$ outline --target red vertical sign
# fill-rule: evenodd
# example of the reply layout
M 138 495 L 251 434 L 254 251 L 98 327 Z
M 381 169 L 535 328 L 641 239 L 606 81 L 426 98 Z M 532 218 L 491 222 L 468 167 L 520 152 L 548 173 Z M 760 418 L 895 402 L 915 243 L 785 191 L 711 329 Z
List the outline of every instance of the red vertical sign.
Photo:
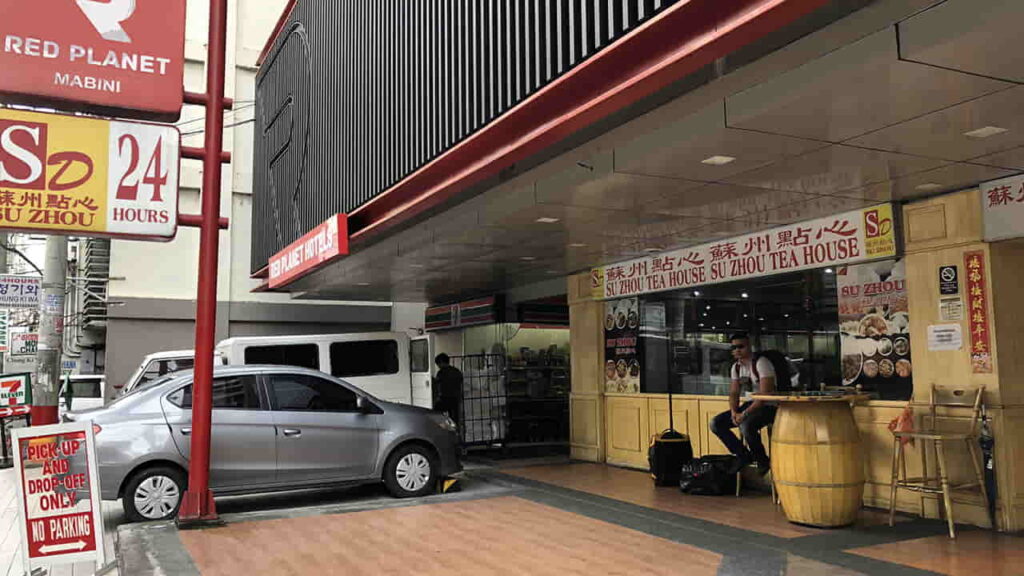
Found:
M 990 328 L 991 324 L 988 314 L 988 298 L 986 286 L 985 258 L 983 251 L 971 251 L 964 254 L 967 278 L 968 322 L 970 334 L 972 372 L 976 374 L 987 374 L 993 372 L 993 365 Z
M 38 566 L 95 560 L 100 567 L 104 560 L 99 492 L 91 424 L 86 422 L 14 430 L 15 455 L 22 550 L 26 573 Z

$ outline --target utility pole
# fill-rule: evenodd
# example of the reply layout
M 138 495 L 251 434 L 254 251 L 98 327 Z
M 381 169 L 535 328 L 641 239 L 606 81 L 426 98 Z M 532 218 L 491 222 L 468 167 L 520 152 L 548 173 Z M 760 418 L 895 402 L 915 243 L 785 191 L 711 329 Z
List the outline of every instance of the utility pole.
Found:
M 58 400 L 61 375 L 61 367 L 65 304 L 68 241 L 66 236 L 49 235 L 46 241 L 46 249 L 39 309 L 39 339 L 36 375 L 32 383 L 32 408 L 31 419 L 33 426 L 58 423 Z
M 0 274 L 7 274 L 8 270 L 8 251 L 5 247 L 10 245 L 12 238 L 9 234 L 4 233 L 0 235 L 0 242 L 3 246 L 0 246 Z M 10 353 L 10 351 L 0 354 L 0 372 L 5 371 L 7 358 Z M 8 319 L 8 327 L 10 327 L 12 319 L 9 314 Z

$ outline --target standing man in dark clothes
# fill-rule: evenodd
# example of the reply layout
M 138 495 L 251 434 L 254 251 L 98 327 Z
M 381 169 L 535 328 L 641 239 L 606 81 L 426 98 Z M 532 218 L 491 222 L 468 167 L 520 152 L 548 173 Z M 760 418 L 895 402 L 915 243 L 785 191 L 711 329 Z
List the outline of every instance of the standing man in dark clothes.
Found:
M 441 353 L 436 356 L 435 360 L 438 370 L 434 380 L 435 393 L 439 396 L 434 409 L 447 413 L 455 422 L 461 426 L 461 407 L 463 392 L 463 375 L 460 370 L 450 365 L 450 359 L 447 354 Z

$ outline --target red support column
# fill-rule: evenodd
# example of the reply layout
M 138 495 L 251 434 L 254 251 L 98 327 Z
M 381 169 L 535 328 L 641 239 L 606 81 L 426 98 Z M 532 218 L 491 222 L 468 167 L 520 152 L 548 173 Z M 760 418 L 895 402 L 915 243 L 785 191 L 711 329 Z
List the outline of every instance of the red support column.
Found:
M 192 524 L 217 520 L 217 515 L 209 482 L 212 405 L 213 354 L 215 342 L 220 210 L 223 142 L 227 11 L 227 0 L 210 0 L 210 19 L 207 62 L 204 172 L 202 194 L 202 220 L 201 224 L 195 342 L 195 363 L 193 393 L 191 448 L 189 468 L 189 487 L 183 498 L 178 517 L 179 524 Z

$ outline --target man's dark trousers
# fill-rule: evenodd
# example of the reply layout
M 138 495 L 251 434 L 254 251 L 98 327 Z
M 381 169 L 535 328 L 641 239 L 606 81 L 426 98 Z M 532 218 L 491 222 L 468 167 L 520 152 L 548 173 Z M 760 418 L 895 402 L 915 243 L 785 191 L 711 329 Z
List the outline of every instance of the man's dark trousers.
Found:
M 711 430 L 733 454 L 739 458 L 742 464 L 753 462 L 766 469 L 769 464 L 769 460 L 759 433 L 761 429 L 773 423 L 776 412 L 776 406 L 763 404 L 756 411 L 747 414 L 739 427 L 746 444 L 735 436 L 731 430 L 736 427 L 731 418 L 731 412 L 727 411 L 721 413 L 713 419 L 710 426 Z M 746 411 L 753 402 L 745 402 L 740 407 L 740 411 Z

